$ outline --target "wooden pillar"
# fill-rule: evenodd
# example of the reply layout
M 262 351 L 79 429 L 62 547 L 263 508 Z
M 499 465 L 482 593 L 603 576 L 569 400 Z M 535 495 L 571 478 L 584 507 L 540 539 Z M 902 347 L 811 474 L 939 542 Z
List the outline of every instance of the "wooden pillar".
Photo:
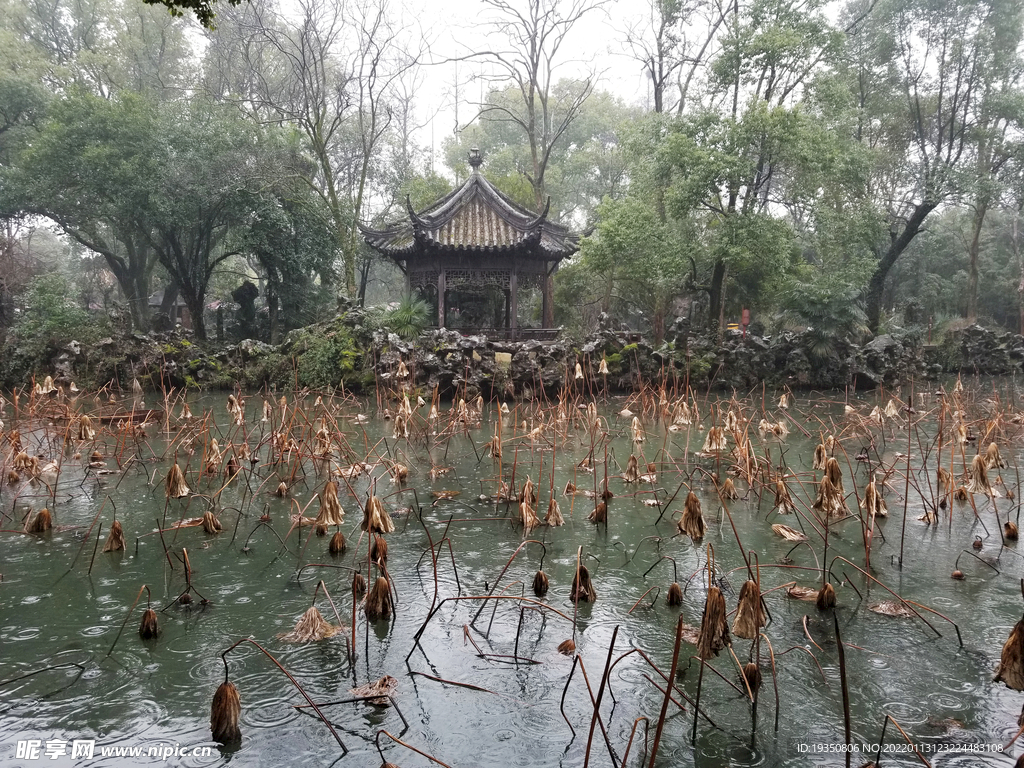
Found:
M 518 300 L 517 291 L 517 273 L 515 265 L 513 265 L 510 277 L 510 295 L 511 299 L 510 314 L 510 327 L 511 337 L 514 339 L 516 335 L 517 323 Z
M 504 328 L 507 332 L 510 327 L 510 310 L 511 296 L 510 289 L 504 289 L 503 291 L 505 300 L 504 317 Z M 1024 310 L 1022 310 L 1022 316 L 1024 316 Z
M 446 287 L 446 275 L 444 267 L 439 269 L 437 286 L 438 292 L 438 327 L 441 328 L 445 327 L 446 317 L 446 301 L 445 297 Z
M 542 277 L 542 328 L 554 328 L 553 290 L 553 279 L 552 274 L 548 273 Z

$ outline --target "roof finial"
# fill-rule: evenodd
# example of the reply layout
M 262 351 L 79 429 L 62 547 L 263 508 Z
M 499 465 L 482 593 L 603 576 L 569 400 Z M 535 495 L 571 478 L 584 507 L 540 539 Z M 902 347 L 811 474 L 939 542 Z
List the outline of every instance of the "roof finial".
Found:
M 475 172 L 477 172 L 482 164 L 483 160 L 482 154 L 477 146 L 470 149 L 468 162 Z

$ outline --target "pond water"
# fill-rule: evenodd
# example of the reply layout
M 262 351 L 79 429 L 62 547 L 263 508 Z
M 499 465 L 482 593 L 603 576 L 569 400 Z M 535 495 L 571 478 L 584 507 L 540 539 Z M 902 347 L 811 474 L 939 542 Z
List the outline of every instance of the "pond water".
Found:
M 570 766 L 619 764 L 639 717 L 627 764 L 647 764 L 653 747 L 679 618 L 696 629 L 705 610 L 709 550 L 731 622 L 747 572 L 739 540 L 759 569 L 770 624 L 757 650 L 763 677 L 755 714 L 728 648 L 710 660 L 700 682 L 697 648 L 684 639 L 679 649 L 676 699 L 663 716 L 656 766 L 800 766 L 845 764 L 843 688 L 833 613 L 789 596 L 786 584 L 821 588 L 821 564 L 831 565 L 848 689 L 853 765 L 864 765 L 889 715 L 933 766 L 1010 766 L 1023 747 L 994 751 L 1014 738 L 1024 695 L 991 680 L 1003 644 L 1022 613 L 1020 544 L 1001 538 L 1002 523 L 1019 516 L 1020 431 L 1012 382 L 976 382 L 956 396 L 913 395 L 912 428 L 903 410 L 880 425 L 869 416 L 901 393 L 796 395 L 780 410 L 777 394 L 734 399 L 695 397 L 699 418 L 670 430 L 656 392 L 628 399 L 596 396 L 597 426 L 588 395 L 545 404 L 487 404 L 464 423 L 449 402 L 430 420 L 431 402 L 414 409 L 408 438 L 394 438 L 395 425 L 374 402 L 289 395 L 283 412 L 275 396 L 266 422 L 261 393 L 246 397 L 241 425 L 226 412 L 224 395 L 188 399 L 194 419 L 180 420 L 181 402 L 134 404 L 169 411 L 167 418 L 140 431 L 117 420 L 97 424 L 94 440 L 74 441 L 79 422 L 33 415 L 25 401 L 5 407 L 4 476 L 12 469 L 11 429 L 18 429 L 26 453 L 41 456 L 41 481 L 2 485 L 0 552 L 0 764 L 177 765 L 380 765 L 375 739 L 383 730 L 450 766 Z M 350 653 L 353 569 L 367 574 L 368 539 L 360 530 L 363 504 L 371 491 L 381 498 L 397 529 L 388 535 L 387 568 L 397 600 L 393 619 L 370 624 L 357 608 L 354 659 Z M 265 647 L 323 709 L 347 753 L 280 669 L 253 644 L 243 643 L 225 657 L 242 702 L 240 745 L 222 748 L 210 739 L 210 703 L 225 674 L 221 653 L 245 637 Z M 936 525 L 919 519 L 938 499 L 936 457 L 957 476 L 994 439 L 1008 467 L 989 471 L 1002 499 L 976 492 L 967 503 L 942 504 Z M 826 525 L 812 506 L 822 472 L 812 468 L 815 446 L 832 434 L 851 514 Z M 328 478 L 338 481 L 348 551 L 335 557 L 310 525 L 294 527 L 293 514 L 315 517 Z M 520 489 L 528 475 L 538 492 L 537 513 L 543 522 L 552 486 L 566 524 L 523 530 L 518 505 L 495 499 L 502 481 Z M 723 422 L 730 407 L 751 444 L 754 477 L 732 476 L 734 440 L 720 454 L 701 452 L 710 428 Z M 310 606 L 321 578 L 335 606 L 318 591 L 315 606 L 344 633 L 306 644 L 281 640 Z M 875 518 L 868 564 L 861 498 L 871 471 L 884 475 L 888 518 Z M 254 456 L 232 481 L 203 472 L 215 437 L 226 459 L 245 443 Z M 397 678 L 396 706 L 336 702 L 385 675 Z M 708 530 L 698 544 L 676 528 L 689 487 L 700 500 Z M 896 598 L 878 583 L 947 617 L 918 609 L 923 619 L 879 615 L 869 607 Z M 888 723 L 884 765 L 921 765 L 894 724 Z M 569 595 L 578 557 L 593 577 L 597 601 L 575 605 Z M 401 766 L 430 765 L 430 760 L 381 735 L 385 759 Z M 51 508 L 55 528 L 38 536 L 21 533 L 28 509 Z M 557 647 L 573 637 L 602 718 L 592 730 L 593 705 L 580 669 Z M 193 494 L 166 499 L 164 477 L 175 459 Z M 773 513 L 779 468 L 795 500 L 797 514 Z M 159 615 L 160 636 L 143 642 L 137 628 L 149 602 Z M 125 552 L 101 551 L 115 513 L 127 536 Z M 610 492 L 606 525 L 588 521 L 606 473 Z M 198 526 L 174 527 L 213 509 L 225 530 L 212 536 Z M 631 453 L 656 476 L 632 485 L 622 479 Z M 806 532 L 810 541 L 796 546 L 772 531 L 778 522 Z M 54 761 L 25 752 L 29 740 L 67 752 Z M 157 748 L 157 756 L 104 756 L 102 748 Z M 752 641 L 732 637 L 732 650 L 741 664 L 753 654 Z M 540 566 L 551 580 L 548 594 L 536 598 L 531 585 Z M 93 758 L 70 757 L 73 740 L 95 741 Z M 715 487 L 731 475 L 740 498 L 723 501 Z M 108 412 L 115 405 L 81 397 L 75 410 Z M 273 446 L 272 433 L 286 431 L 296 442 L 285 454 Z M 327 424 L 329 457 L 322 461 L 315 432 Z M 665 601 L 673 580 L 685 587 L 680 607 Z M 783 437 L 757 429 L 762 418 L 789 428 Z M 187 588 L 183 549 L 191 568 L 192 603 L 176 601 Z M 485 450 L 501 424 L 501 460 Z M 395 461 L 410 470 L 404 485 L 391 482 Z M 954 439 L 960 422 L 978 438 L 962 445 Z M 693 730 L 697 688 L 704 717 Z M 282 480 L 291 488 L 288 498 L 273 495 Z M 613 636 L 612 668 L 601 686 Z M 124 624 L 143 584 L 149 588 Z M 430 546 L 438 551 L 435 587 Z

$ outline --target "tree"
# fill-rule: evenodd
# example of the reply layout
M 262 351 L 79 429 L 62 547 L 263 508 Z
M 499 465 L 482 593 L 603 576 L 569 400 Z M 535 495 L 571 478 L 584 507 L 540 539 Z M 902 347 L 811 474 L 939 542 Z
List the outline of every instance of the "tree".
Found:
M 727 17 L 727 7 L 719 0 L 648 0 L 642 19 L 631 22 L 623 32 L 624 40 L 633 59 L 638 62 L 651 85 L 653 101 L 652 108 L 655 113 L 672 112 L 682 115 L 689 106 L 689 97 L 701 73 L 705 73 L 714 52 L 713 46 Z
M 160 164 L 158 181 L 144 210 L 146 239 L 161 264 L 175 282 L 190 313 L 197 338 L 206 339 L 204 314 L 207 288 L 214 272 L 221 263 L 239 252 L 230 246 L 232 229 L 247 226 L 251 217 L 251 195 L 263 187 L 272 158 L 263 152 L 265 144 L 257 126 L 240 118 L 235 111 L 198 101 L 166 110 L 163 115 L 157 159 Z
M 263 185 L 250 191 L 245 206 L 251 212 L 246 225 L 235 230 L 230 248 L 247 256 L 265 284 L 265 302 L 268 312 L 270 343 L 279 343 L 282 333 L 314 322 L 325 286 L 317 283 L 317 276 L 329 268 L 334 256 L 335 240 L 324 223 L 330 216 L 322 209 L 324 201 L 303 183 L 299 174 L 287 172 L 287 154 L 281 154 L 277 170 L 284 166 L 285 172 L 267 179 Z
M 620 197 L 626 186 L 626 163 L 621 151 L 621 131 L 624 126 L 639 116 L 638 112 L 607 92 L 594 91 L 550 153 L 545 176 L 546 196 L 551 198 L 550 215 L 564 221 L 573 221 L 580 229 L 593 222 L 598 204 L 607 196 Z M 498 110 L 485 112 L 456 139 L 450 139 L 444 143 L 445 161 L 460 179 L 468 174 L 467 147 L 478 147 L 484 155 L 486 175 L 490 181 L 516 201 L 528 208 L 536 204 L 535 192 L 529 180 L 529 170 L 532 166 L 531 151 L 525 136 L 516 124 L 500 118 Z M 576 81 L 560 81 L 553 86 L 549 107 L 560 113 L 570 105 L 575 96 Z M 502 90 L 492 90 L 487 97 L 487 104 L 512 109 L 520 97 L 517 86 L 508 86 Z
M 0 180 L 0 210 L 6 215 L 32 214 L 53 219 L 69 237 L 104 257 L 127 302 L 133 325 L 142 332 L 149 328 L 148 301 L 150 282 L 157 255 L 150 242 L 145 209 L 160 181 L 159 117 L 156 107 L 144 99 L 128 95 L 111 101 L 79 92 L 55 102 L 37 138 L 22 151 Z
M 684 236 L 676 225 L 661 220 L 653 208 L 634 196 L 620 201 L 607 200 L 600 206 L 597 230 L 594 235 L 585 239 L 581 250 L 583 262 L 596 273 L 605 276 L 604 311 L 610 309 L 613 288 L 621 292 L 620 298 L 628 305 L 639 309 L 650 318 L 655 344 L 660 344 L 664 338 L 665 322 L 672 300 L 685 290 L 688 267 L 687 257 L 692 255 L 693 239 Z
M 484 59 L 500 73 L 491 79 L 504 83 L 511 81 L 518 93 L 518 99 L 479 104 L 479 115 L 515 126 L 525 136 L 529 151 L 529 165 L 523 172 L 532 189 L 535 210 L 543 210 L 546 198 L 546 174 L 554 148 L 575 120 L 593 89 L 593 76 L 575 80 L 560 100 L 559 110 L 555 110 L 555 74 L 561 49 L 578 21 L 602 4 L 593 0 L 527 0 L 523 3 L 512 0 L 483 0 L 490 12 L 489 22 L 495 34 L 508 46 L 470 54 L 471 58 Z
M 979 121 L 987 77 L 994 73 L 989 65 L 996 50 L 992 44 L 1003 39 L 998 30 L 1010 9 L 1002 0 L 957 0 L 935 4 L 929 0 L 889 0 L 874 7 L 866 22 L 852 29 L 850 52 L 857 56 L 847 63 L 851 86 L 866 115 L 857 138 L 880 149 L 878 170 L 870 182 L 869 194 L 876 199 L 887 224 L 887 235 L 874 245 L 878 262 L 866 289 L 866 307 L 869 326 L 873 332 L 879 331 L 886 279 L 896 263 L 922 229 L 928 216 L 955 193 L 969 160 L 972 132 Z M 853 7 L 855 13 L 864 13 L 862 4 Z
M 357 295 L 356 261 L 361 245 L 357 223 L 361 220 L 383 142 L 392 125 L 395 90 L 402 77 L 418 64 L 418 54 L 407 39 L 406 31 L 391 20 L 386 3 L 361 2 L 345 8 L 338 0 L 300 0 L 298 20 L 290 22 L 269 2 L 258 2 L 230 14 L 229 24 L 212 36 L 208 54 L 207 83 L 215 98 L 235 103 L 255 121 L 290 127 L 302 133 L 311 161 L 302 172 L 307 182 L 325 201 L 341 262 L 341 279 L 349 296 Z M 231 59 L 242 65 L 242 72 L 224 77 L 222 65 Z M 329 283 L 331 275 L 325 270 L 320 279 Z
M 143 0 L 144 3 L 152 5 L 162 5 L 168 8 L 171 16 L 181 17 L 187 12 L 193 13 L 200 24 L 209 29 L 214 29 L 215 12 L 214 7 L 217 0 Z M 240 5 L 242 0 L 226 0 L 232 5 Z

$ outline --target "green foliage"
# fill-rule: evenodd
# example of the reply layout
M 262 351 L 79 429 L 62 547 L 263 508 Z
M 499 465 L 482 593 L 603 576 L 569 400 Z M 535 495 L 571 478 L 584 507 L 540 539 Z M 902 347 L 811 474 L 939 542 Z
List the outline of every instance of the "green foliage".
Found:
M 784 298 L 785 309 L 791 320 L 806 327 L 805 333 L 809 341 L 809 352 L 812 358 L 820 362 L 837 357 L 841 344 L 852 340 L 856 341 L 868 332 L 867 319 L 859 298 L 860 290 L 838 281 L 820 280 L 813 283 L 794 282 Z
M 404 296 L 397 306 L 385 312 L 382 319 L 382 326 L 387 330 L 396 334 L 403 339 L 415 339 L 430 323 L 432 306 L 425 300 L 412 296 Z
M 143 2 L 152 5 L 160 4 L 167 7 L 171 15 L 177 17 L 184 16 L 187 11 L 194 14 L 198 22 L 203 26 L 211 30 L 215 29 L 214 20 L 215 16 L 214 5 L 217 0 L 143 0 Z M 232 5 L 239 5 L 242 0 L 225 0 Z
M 316 389 L 324 389 L 337 386 L 357 374 L 357 365 L 361 358 L 354 339 L 346 328 L 339 326 L 327 332 L 311 328 L 300 332 L 293 348 L 295 354 L 299 384 Z
M 105 320 L 100 320 L 79 305 L 73 298 L 74 288 L 61 272 L 51 272 L 32 278 L 22 298 L 23 309 L 12 329 L 12 337 L 8 339 L 8 347 L 19 360 L 21 368 L 27 373 L 48 368 L 51 356 L 58 352 L 72 340 L 85 344 L 98 340 L 106 329 Z

